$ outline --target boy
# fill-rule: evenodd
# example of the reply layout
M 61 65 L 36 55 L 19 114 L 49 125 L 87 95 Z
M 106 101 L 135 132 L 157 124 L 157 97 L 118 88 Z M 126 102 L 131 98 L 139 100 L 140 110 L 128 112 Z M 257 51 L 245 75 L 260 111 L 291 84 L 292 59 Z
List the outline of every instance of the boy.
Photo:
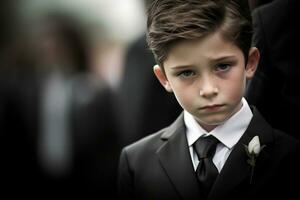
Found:
M 272 197 L 286 197 L 297 192 L 295 187 L 291 183 L 299 177 L 299 166 L 295 162 L 299 155 L 299 142 L 282 132 L 272 129 L 255 108 L 251 108 L 243 97 L 246 85 L 246 81 L 254 75 L 259 59 L 259 50 L 251 45 L 252 30 L 250 13 L 247 2 L 232 0 L 155 0 L 148 10 L 147 37 L 148 43 L 156 59 L 157 64 L 154 68 L 155 75 L 166 90 L 173 93 L 184 111 L 173 124 L 123 149 L 120 157 L 118 186 L 120 199 L 158 200 L 163 199 L 179 200 L 206 199 L 268 199 Z

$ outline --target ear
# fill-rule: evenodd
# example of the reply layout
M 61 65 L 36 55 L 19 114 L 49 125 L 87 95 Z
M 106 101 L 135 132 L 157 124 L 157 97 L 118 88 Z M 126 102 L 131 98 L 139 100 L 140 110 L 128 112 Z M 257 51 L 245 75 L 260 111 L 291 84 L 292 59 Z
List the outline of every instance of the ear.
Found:
M 157 78 L 162 85 L 168 92 L 172 92 L 172 89 L 170 84 L 165 74 L 161 68 L 161 67 L 157 65 L 156 64 L 153 68 L 154 73 Z
M 251 47 L 250 52 L 249 50 L 248 61 L 246 65 L 246 77 L 247 79 L 251 79 L 254 75 L 257 68 L 259 62 L 260 56 L 259 50 L 255 47 Z

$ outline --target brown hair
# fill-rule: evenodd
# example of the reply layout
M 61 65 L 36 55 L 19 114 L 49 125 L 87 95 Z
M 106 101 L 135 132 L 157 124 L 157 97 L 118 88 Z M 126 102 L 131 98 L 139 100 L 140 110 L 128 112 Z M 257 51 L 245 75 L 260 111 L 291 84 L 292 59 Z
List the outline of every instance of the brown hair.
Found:
M 252 30 L 252 25 L 251 14 L 247 0 L 154 0 L 148 10 L 147 33 L 147 39 L 148 45 L 152 51 L 156 60 L 157 64 L 163 68 L 163 63 L 166 59 L 170 50 L 170 48 L 180 41 L 185 40 L 192 40 L 202 38 L 218 30 L 221 31 L 224 38 L 235 43 L 243 52 L 245 59 L 248 57 L 248 53 L 251 46 Z

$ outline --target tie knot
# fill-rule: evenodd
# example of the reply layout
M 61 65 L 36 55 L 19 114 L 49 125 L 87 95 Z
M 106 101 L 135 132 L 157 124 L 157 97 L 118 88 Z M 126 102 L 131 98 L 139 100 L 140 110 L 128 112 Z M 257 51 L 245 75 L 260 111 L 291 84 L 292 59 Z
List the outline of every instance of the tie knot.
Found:
M 206 137 L 200 137 L 194 144 L 194 148 L 196 151 L 198 158 L 201 159 L 211 157 L 213 157 L 214 153 L 215 153 L 216 147 L 219 141 L 218 140 L 218 139 L 211 135 L 210 135 Z

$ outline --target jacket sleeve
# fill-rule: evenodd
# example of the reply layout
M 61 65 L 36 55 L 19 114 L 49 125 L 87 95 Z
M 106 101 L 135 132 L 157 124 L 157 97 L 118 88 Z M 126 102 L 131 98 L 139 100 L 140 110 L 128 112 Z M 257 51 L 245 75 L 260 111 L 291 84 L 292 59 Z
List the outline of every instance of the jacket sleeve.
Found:
M 121 153 L 119 162 L 118 171 L 118 199 L 123 199 L 121 200 L 128 199 L 135 199 L 134 196 L 133 187 L 134 189 L 133 178 L 133 173 L 129 165 L 127 152 L 125 148 L 124 148 Z

